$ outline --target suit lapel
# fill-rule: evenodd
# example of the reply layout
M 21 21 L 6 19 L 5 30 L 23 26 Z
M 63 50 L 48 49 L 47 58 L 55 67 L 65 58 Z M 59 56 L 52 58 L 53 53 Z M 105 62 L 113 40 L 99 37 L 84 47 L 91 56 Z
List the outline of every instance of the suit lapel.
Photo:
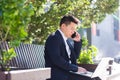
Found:
M 66 46 L 63 38 L 60 32 L 57 30 L 55 34 L 59 37 L 60 37 L 60 42 L 61 40 L 63 44 L 62 45 L 63 48 L 64 46 L 65 54 L 67 56 L 68 60 L 69 58 L 68 54 L 66 50 Z

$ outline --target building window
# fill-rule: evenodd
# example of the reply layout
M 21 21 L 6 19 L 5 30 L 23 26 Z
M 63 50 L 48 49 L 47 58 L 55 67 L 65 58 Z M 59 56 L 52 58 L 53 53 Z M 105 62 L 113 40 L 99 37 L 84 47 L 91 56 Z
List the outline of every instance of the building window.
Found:
M 113 19 L 114 25 L 113 29 L 114 35 L 114 40 L 119 41 L 120 41 L 120 35 L 119 22 L 119 13 L 117 11 L 117 13 L 113 15 Z

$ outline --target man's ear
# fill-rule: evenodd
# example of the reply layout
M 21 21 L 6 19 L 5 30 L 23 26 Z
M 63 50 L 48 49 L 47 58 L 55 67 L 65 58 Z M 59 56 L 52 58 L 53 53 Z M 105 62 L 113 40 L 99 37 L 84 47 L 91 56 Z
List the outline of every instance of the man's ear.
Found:
M 62 28 L 66 27 L 66 25 L 64 24 L 62 24 L 61 27 Z

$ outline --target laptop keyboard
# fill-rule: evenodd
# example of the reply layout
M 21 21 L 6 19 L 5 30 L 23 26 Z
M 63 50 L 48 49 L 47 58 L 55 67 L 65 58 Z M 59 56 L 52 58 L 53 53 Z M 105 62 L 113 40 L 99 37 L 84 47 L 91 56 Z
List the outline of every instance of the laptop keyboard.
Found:
M 86 76 L 91 77 L 93 73 L 94 72 L 87 71 L 87 72 L 83 74 Z
M 85 76 L 90 77 L 92 77 L 93 72 L 88 71 L 86 72 L 70 72 L 72 73 Z

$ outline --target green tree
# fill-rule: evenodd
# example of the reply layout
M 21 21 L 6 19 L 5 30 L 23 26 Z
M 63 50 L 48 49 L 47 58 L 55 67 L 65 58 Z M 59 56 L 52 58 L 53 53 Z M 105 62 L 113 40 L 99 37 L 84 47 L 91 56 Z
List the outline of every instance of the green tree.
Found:
M 82 21 L 82 25 L 81 26 L 85 28 L 90 27 L 91 22 L 93 21 L 98 23 L 102 21 L 105 17 L 107 13 L 108 14 L 115 12 L 118 6 L 118 0 L 87 0 L 51 0 L 46 3 L 45 0 L 41 1 L 36 0 L 32 0 L 34 1 L 34 8 L 36 8 L 38 9 L 35 9 L 35 13 L 37 13 L 32 16 L 32 21 L 30 23 L 28 30 L 28 39 L 32 39 L 36 41 L 36 43 L 44 43 L 48 35 L 57 29 L 58 29 L 59 25 L 59 21 L 62 16 L 66 14 L 71 14 L 77 17 Z M 47 11 L 46 9 L 47 7 Z M 50 5 L 47 5 L 48 4 Z
M 1 44 L 7 41 L 9 45 L 9 48 L 7 50 L 3 50 L 3 48 L 0 53 L 1 53 L 0 58 L 0 63 L 2 67 L 5 67 L 9 61 L 10 60 L 14 57 L 16 56 L 14 49 L 14 47 L 18 46 L 21 42 L 22 41 L 24 40 L 27 35 L 28 22 L 29 23 L 31 19 L 31 17 L 34 13 L 33 8 L 33 6 L 31 2 L 28 3 L 26 0 L 0 0 L 0 14 L 1 12 L 0 19 L 1 19 L 0 24 L 0 44 Z

